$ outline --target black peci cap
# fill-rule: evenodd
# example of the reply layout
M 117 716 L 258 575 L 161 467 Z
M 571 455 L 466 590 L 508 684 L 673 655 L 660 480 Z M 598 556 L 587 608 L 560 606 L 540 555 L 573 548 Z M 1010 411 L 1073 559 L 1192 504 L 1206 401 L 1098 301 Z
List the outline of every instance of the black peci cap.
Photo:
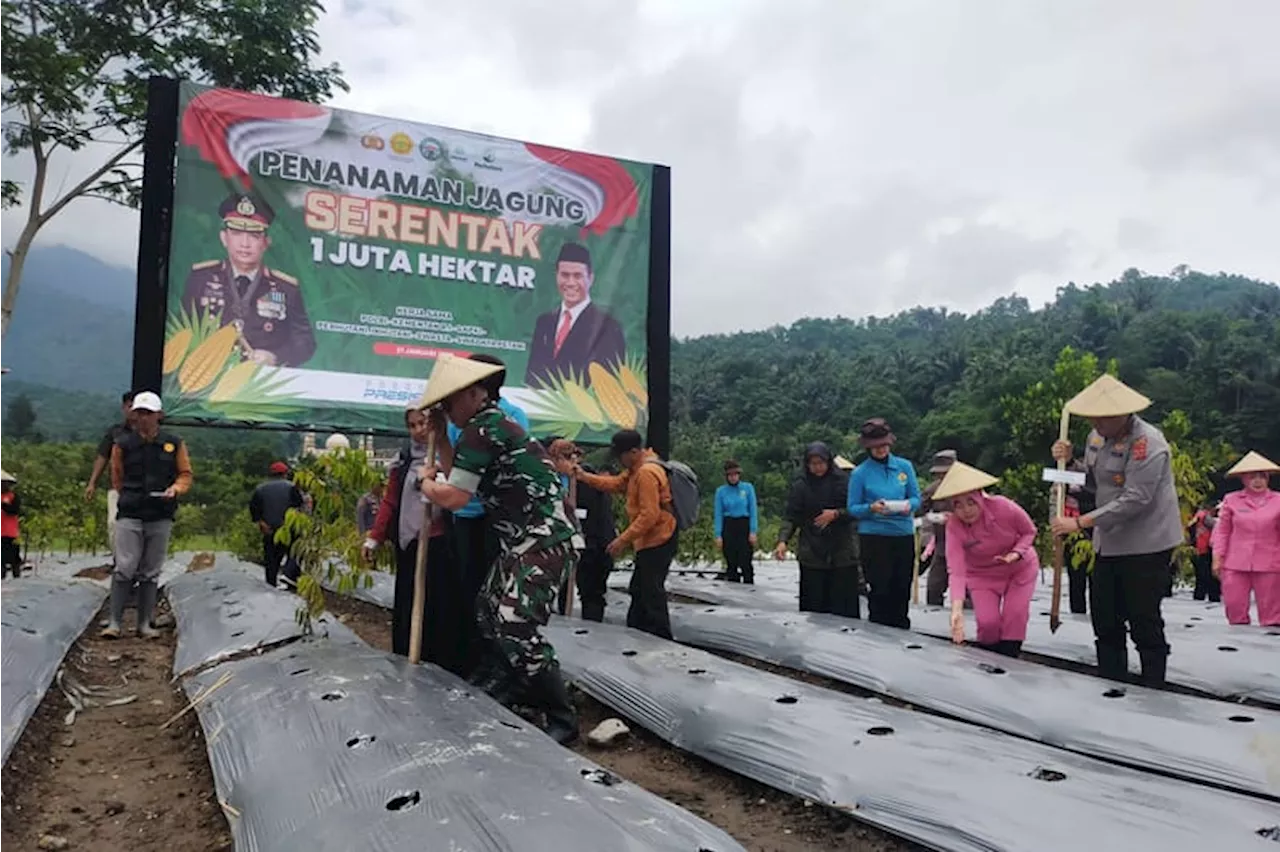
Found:
M 556 261 L 557 265 L 562 262 L 573 262 L 582 263 L 586 265 L 588 272 L 592 271 L 592 264 L 590 252 L 586 247 L 580 244 L 571 242 L 567 242 L 561 246 Z

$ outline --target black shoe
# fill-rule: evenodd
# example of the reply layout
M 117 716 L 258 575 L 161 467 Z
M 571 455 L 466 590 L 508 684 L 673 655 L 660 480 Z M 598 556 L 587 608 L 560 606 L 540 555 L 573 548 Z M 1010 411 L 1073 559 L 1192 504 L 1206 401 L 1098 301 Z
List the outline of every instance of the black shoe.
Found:
M 1019 657 L 1022 644 L 1022 641 L 1012 640 L 1003 640 L 998 642 L 993 650 L 997 653 L 1015 659 Z
M 542 670 L 530 683 L 532 695 L 546 715 L 546 733 L 559 744 L 568 745 L 576 741 L 579 737 L 577 713 L 571 700 L 558 665 L 552 665 Z
M 1164 685 L 1166 681 L 1167 657 L 1167 652 L 1155 651 L 1139 651 L 1142 672 L 1141 681 L 1143 685 L 1157 688 Z

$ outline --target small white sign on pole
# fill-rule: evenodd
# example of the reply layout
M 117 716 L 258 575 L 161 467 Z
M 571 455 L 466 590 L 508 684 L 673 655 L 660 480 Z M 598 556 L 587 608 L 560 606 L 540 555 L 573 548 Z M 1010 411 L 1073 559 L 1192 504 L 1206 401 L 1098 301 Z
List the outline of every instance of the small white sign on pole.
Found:
M 1070 486 L 1084 486 L 1086 482 L 1086 475 L 1084 472 L 1070 471 L 1060 471 L 1055 468 L 1044 468 L 1042 475 L 1042 479 L 1044 482 L 1064 484 Z

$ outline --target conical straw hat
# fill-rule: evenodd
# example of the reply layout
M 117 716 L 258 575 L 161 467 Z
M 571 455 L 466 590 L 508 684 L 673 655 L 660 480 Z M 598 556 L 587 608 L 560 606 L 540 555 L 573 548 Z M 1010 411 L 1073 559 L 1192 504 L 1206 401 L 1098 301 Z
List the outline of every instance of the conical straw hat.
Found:
M 437 358 L 423 394 L 418 403 L 418 409 L 424 409 L 434 405 L 456 392 L 472 386 L 484 379 L 504 369 L 502 366 L 472 360 L 445 353 Z
M 1108 374 L 1104 374 L 1065 404 L 1071 414 L 1087 417 L 1107 417 L 1128 415 L 1143 411 L 1151 405 L 1151 400 Z
M 984 489 L 998 482 L 997 478 L 978 469 L 957 461 L 950 468 L 934 493 L 933 499 L 938 500 L 948 499 L 959 495 Z
M 1238 476 L 1249 473 L 1280 473 L 1280 466 L 1255 451 L 1251 451 L 1226 473 L 1230 476 Z
M 0 481 L 7 482 L 17 482 L 16 477 L 0 468 Z
M 833 460 L 836 467 L 843 470 L 851 470 L 856 466 L 849 460 L 841 455 L 837 455 Z

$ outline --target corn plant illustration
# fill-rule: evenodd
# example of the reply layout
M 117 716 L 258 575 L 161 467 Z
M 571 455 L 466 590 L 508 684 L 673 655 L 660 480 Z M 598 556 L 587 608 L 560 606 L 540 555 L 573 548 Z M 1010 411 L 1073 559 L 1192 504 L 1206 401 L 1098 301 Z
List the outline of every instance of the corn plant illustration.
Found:
M 265 419 L 277 420 L 303 410 L 299 405 L 289 403 L 300 395 L 286 391 L 289 379 L 280 377 L 277 369 L 242 358 L 246 348 L 241 333 L 234 324 L 220 325 L 218 314 L 182 312 L 170 317 L 168 338 L 165 346 L 163 370 L 166 377 L 166 393 L 191 400 L 198 408 L 212 409 L 225 418 L 242 420 Z

